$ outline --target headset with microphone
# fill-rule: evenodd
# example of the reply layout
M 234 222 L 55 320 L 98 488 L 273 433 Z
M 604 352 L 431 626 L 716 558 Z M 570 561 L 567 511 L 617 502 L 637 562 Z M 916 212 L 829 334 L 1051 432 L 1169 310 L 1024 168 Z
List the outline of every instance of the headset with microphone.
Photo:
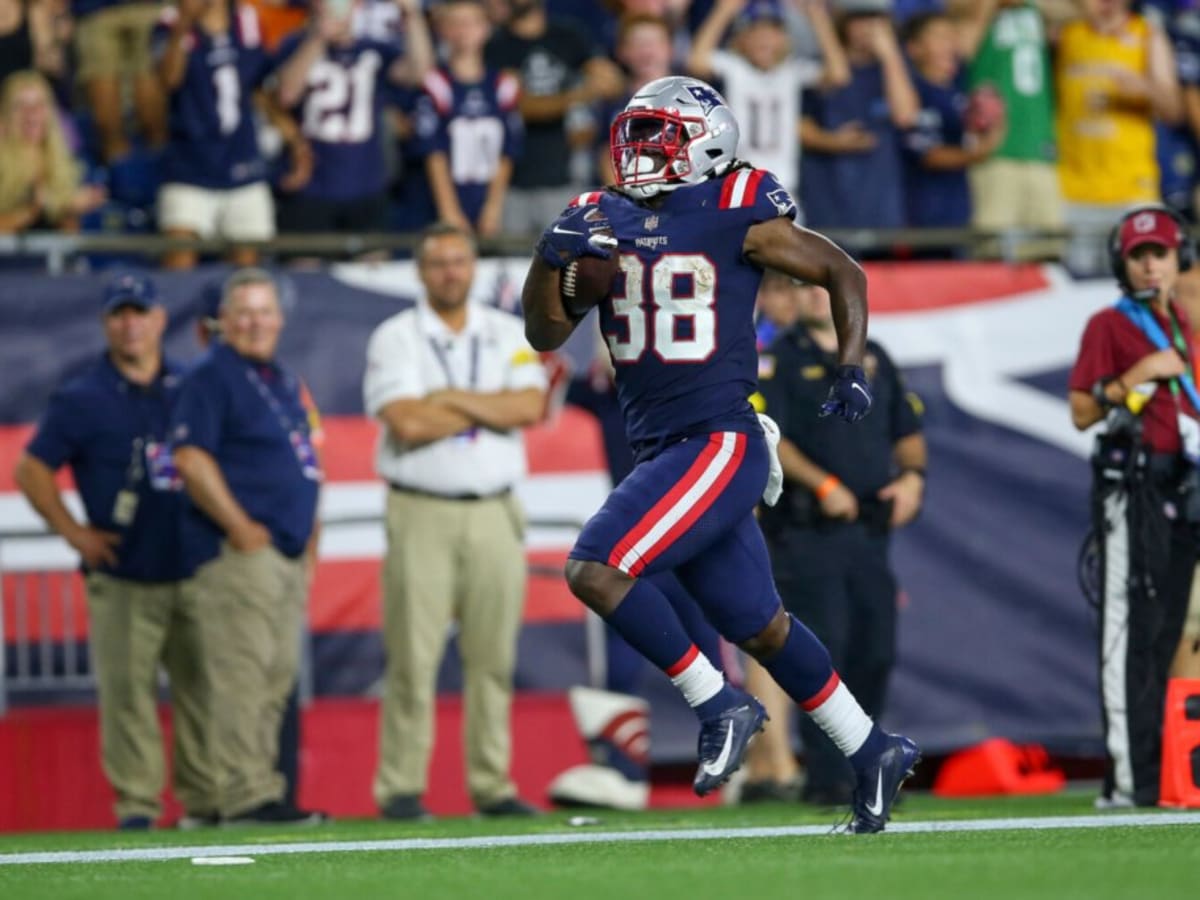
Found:
M 1171 219 L 1177 230 L 1174 236 L 1180 273 L 1186 271 L 1194 265 L 1196 258 L 1196 248 L 1190 236 L 1188 223 L 1180 213 L 1168 207 L 1157 204 L 1146 204 L 1131 209 L 1122 216 L 1110 232 L 1107 245 L 1111 270 L 1119 285 L 1133 300 L 1140 302 L 1150 302 L 1157 294 L 1157 290 L 1134 291 L 1128 280 L 1124 256 L 1121 251 L 1121 233 L 1127 223 L 1139 216 L 1153 217 L 1157 214 L 1165 215 Z M 1143 231 L 1151 231 L 1154 226 L 1154 218 L 1149 218 Z

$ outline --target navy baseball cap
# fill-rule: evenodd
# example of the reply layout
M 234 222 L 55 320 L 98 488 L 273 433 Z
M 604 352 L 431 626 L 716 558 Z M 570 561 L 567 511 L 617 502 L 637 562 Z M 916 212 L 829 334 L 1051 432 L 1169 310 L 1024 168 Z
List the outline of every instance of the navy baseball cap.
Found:
M 106 315 L 126 306 L 131 306 L 145 310 L 157 305 L 159 301 L 155 284 L 149 277 L 136 274 L 123 274 L 113 278 L 105 287 L 103 302 L 103 310 Z
M 760 22 L 771 22 L 780 24 L 784 23 L 784 13 L 777 0 L 750 0 L 734 21 L 733 28 L 735 32 Z

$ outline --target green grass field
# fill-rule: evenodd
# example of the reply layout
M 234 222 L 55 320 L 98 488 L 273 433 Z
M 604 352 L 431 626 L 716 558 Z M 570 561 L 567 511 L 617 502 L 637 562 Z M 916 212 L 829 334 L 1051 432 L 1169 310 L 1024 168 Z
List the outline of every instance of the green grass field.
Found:
M 592 813 L 600 821 L 580 827 L 567 824 L 573 813 L 555 812 L 533 821 L 484 821 L 466 818 L 411 825 L 349 820 L 299 832 L 230 827 L 190 833 L 78 833 L 0 837 L 0 900 L 39 898 L 105 900 L 190 900 L 194 898 L 511 898 L 530 900 L 761 898 L 812 900 L 823 898 L 1085 898 L 1193 898 L 1200 895 L 1200 815 L 1191 814 L 1189 824 L 1151 824 L 1166 814 L 1141 815 L 1133 825 L 1124 813 L 1094 814 L 1090 793 L 1069 793 L 1050 797 L 951 802 L 917 794 L 909 797 L 894 820 L 898 831 L 874 837 L 826 834 L 837 816 L 784 805 L 642 813 Z M 180 859 L 12 863 L 23 853 L 148 851 L 154 848 L 185 848 Z M 253 857 L 253 864 L 219 867 L 194 865 L 192 852 Z M 747 835 L 740 830 L 811 826 L 803 835 Z M 1037 819 L 1015 828 L 1003 819 Z

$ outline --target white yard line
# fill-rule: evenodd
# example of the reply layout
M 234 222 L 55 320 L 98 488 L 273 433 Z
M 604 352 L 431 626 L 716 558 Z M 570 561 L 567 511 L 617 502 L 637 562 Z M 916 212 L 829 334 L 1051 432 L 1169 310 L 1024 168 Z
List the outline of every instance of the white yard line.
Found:
M 295 854 L 437 850 L 467 850 L 512 847 L 664 841 L 688 841 L 821 836 L 832 834 L 830 825 L 795 826 L 613 832 L 570 831 L 566 833 L 457 838 L 409 838 L 389 840 L 183 846 L 133 849 L 43 852 L 0 854 L 0 866 L 179 860 L 203 857 L 242 856 L 256 857 Z M 891 823 L 887 832 L 899 834 L 1128 827 L 1137 826 L 1200 825 L 1200 812 L 1152 813 L 908 822 Z

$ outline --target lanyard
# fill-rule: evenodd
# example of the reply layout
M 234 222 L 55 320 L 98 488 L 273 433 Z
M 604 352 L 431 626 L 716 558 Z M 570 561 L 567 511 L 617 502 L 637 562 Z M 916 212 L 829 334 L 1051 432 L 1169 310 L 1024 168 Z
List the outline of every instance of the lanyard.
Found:
M 443 346 L 433 337 L 429 337 L 428 342 L 445 376 L 449 388 L 457 388 L 456 380 L 453 375 L 447 352 L 449 345 Z M 476 335 L 471 337 L 469 380 L 467 386 L 468 390 L 475 390 L 478 382 L 479 354 L 480 352 L 479 339 Z
M 294 434 L 307 435 L 307 420 L 303 418 L 297 422 L 288 416 L 277 398 L 264 382 L 253 364 L 248 364 L 246 368 L 247 378 L 255 387 L 280 425 L 285 435 L 289 437 Z
M 1128 297 L 1124 297 L 1117 303 L 1117 308 L 1138 327 L 1158 350 L 1168 349 L 1173 346 L 1186 360 L 1190 368 L 1177 378 L 1170 379 L 1169 387 L 1177 402 L 1181 383 L 1194 410 L 1200 411 L 1200 395 L 1190 370 L 1192 356 L 1188 343 L 1184 337 L 1172 311 L 1168 307 L 1168 317 L 1171 323 L 1173 340 L 1169 340 L 1158 321 L 1144 304 L 1138 304 Z

